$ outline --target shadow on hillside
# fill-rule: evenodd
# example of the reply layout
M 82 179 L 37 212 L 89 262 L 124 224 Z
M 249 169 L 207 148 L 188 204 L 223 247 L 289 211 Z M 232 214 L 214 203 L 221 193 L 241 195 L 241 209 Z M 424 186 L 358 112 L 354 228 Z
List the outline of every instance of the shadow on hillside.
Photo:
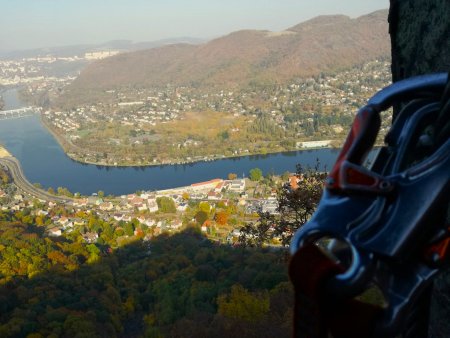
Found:
M 290 335 L 290 319 L 292 295 L 288 281 L 286 264 L 280 252 L 248 250 L 215 244 L 193 229 L 170 236 L 159 236 L 148 242 L 138 241 L 109 253 L 100 250 L 98 260 L 89 264 L 96 246 L 50 239 L 35 232 L 26 231 L 17 236 L 3 231 L 1 235 L 2 242 L 8 236 L 16 236 L 9 246 L 1 245 L 2 261 L 0 278 L 6 279 L 4 271 L 12 270 L 11 274 L 22 275 L 32 267 L 49 271 L 29 277 L 14 277 L 0 287 L 0 337 L 9 337 L 194 337 L 281 337 Z M 230 293 L 232 286 L 238 284 L 242 285 L 240 296 L 221 297 L 221 301 L 228 311 L 218 310 L 218 296 Z

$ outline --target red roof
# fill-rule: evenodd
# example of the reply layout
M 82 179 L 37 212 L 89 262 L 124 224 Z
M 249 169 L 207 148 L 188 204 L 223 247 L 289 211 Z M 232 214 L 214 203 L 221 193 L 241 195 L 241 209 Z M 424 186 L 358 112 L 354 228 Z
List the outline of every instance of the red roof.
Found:
M 293 190 L 297 190 L 298 188 L 298 181 L 299 181 L 298 177 L 294 175 L 295 176 L 290 176 L 289 179 L 290 185 Z
M 194 186 L 209 185 L 211 184 L 223 182 L 223 180 L 218 178 L 216 179 L 215 179 L 208 181 L 196 183 L 191 184 L 191 186 Z

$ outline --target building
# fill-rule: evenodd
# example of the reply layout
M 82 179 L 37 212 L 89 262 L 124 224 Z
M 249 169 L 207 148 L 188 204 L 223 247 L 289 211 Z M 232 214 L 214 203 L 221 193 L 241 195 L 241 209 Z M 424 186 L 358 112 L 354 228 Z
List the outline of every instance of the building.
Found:
M 83 235 L 83 239 L 88 243 L 94 243 L 96 242 L 98 238 L 98 234 L 94 232 L 88 232 Z
M 85 53 L 84 57 L 88 60 L 98 60 L 102 59 L 115 55 L 119 53 L 119 51 L 115 50 L 111 50 L 107 51 L 101 51 L 91 52 Z
M 149 212 L 157 212 L 158 210 L 158 206 L 155 198 L 150 198 L 147 200 L 147 204 Z
M 323 140 L 321 141 L 313 141 L 297 142 L 297 147 L 302 148 L 320 148 L 329 147 L 331 143 L 331 140 Z
M 49 236 L 56 237 L 61 236 L 62 234 L 62 232 L 60 228 L 56 227 L 49 229 L 48 232 Z
M 236 180 L 232 180 L 228 186 L 228 188 L 230 191 L 240 193 L 245 191 L 245 179 L 234 179 Z
M 223 182 L 223 180 L 221 179 L 213 179 L 213 180 L 202 182 L 191 184 L 190 189 L 191 191 L 198 192 L 206 192 L 216 188 L 218 184 Z

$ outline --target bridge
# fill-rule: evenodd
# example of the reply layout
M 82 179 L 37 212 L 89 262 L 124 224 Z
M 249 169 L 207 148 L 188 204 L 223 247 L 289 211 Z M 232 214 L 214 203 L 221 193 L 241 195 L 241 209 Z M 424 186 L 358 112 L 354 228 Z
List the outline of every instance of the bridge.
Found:
M 13 119 L 15 119 L 30 116 L 34 114 L 39 113 L 41 109 L 40 107 L 36 107 L 28 106 L 30 107 L 25 107 L 17 109 L 0 111 L 0 120 Z

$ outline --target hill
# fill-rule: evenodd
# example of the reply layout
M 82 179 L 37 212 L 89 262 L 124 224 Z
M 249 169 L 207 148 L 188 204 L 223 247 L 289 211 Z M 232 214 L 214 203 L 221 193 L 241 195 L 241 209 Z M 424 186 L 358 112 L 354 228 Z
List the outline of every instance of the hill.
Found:
M 182 44 L 169 45 L 142 51 L 126 53 L 95 62 L 88 66 L 65 92 L 65 95 L 82 94 L 94 90 L 101 90 L 126 86 L 163 86 L 167 84 L 201 87 L 215 86 L 232 88 L 246 86 L 254 82 L 283 82 L 296 77 L 306 77 L 350 67 L 378 57 L 390 56 L 390 42 L 388 34 L 387 10 L 382 10 L 353 19 L 343 15 L 321 16 L 302 23 L 280 32 L 249 30 L 238 31 L 200 45 Z

